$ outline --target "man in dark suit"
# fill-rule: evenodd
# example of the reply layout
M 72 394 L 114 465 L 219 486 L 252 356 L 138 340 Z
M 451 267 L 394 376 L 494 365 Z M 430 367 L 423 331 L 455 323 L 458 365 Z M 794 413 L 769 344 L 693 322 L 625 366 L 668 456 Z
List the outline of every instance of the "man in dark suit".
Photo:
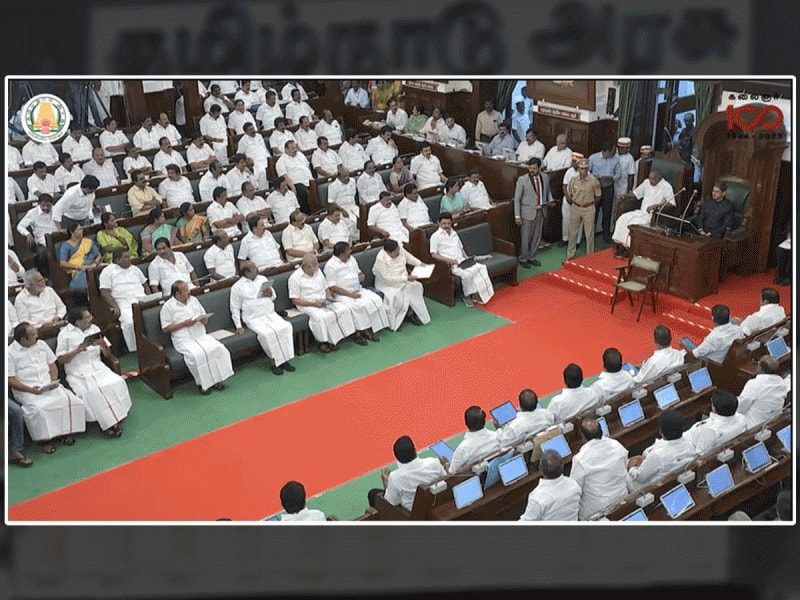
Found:
M 542 237 L 543 224 L 553 200 L 550 190 L 549 176 L 541 171 L 541 160 L 537 157 L 532 157 L 528 162 L 529 171 L 528 175 L 523 175 L 517 178 L 514 197 L 514 205 L 515 223 L 520 226 L 521 247 L 520 256 L 520 263 L 524 268 L 528 268 L 532 265 L 541 267 L 541 263 L 536 257 Z

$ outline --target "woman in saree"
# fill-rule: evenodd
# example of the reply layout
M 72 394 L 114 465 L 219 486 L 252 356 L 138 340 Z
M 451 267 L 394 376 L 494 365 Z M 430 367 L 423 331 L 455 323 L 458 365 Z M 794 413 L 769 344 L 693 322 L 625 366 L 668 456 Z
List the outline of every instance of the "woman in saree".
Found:
M 389 184 L 393 193 L 402 193 L 404 186 L 412 181 L 412 175 L 401 156 L 397 156 L 394 160 L 392 168 L 389 174 Z
M 169 240 L 172 246 L 178 244 L 177 229 L 174 225 L 168 224 L 162 210 L 159 206 L 150 210 L 146 226 L 142 230 L 140 235 L 141 237 L 143 255 L 150 254 L 154 252 L 152 241 L 163 237 Z
M 191 243 L 197 243 L 210 237 L 210 229 L 206 217 L 201 215 L 196 214 L 193 204 L 189 202 L 184 202 L 180 207 L 181 216 L 176 223 L 178 231 L 178 236 L 181 242 L 186 244 Z
M 70 288 L 73 292 L 84 295 L 88 294 L 87 276 L 86 271 L 97 267 L 101 261 L 102 255 L 96 244 L 90 238 L 84 238 L 82 226 L 78 223 L 73 222 L 68 225 L 67 230 L 70 237 L 61 244 L 58 249 L 58 256 L 61 267 L 71 274 Z
M 124 228 L 117 226 L 115 217 L 112 213 L 104 212 L 101 216 L 101 222 L 104 228 L 96 233 L 96 242 L 104 253 L 103 261 L 109 264 L 112 260 L 112 254 L 115 249 L 121 248 L 127 251 L 131 258 L 138 258 L 138 244 L 133 235 Z
M 414 104 L 411 110 L 411 114 L 402 130 L 405 133 L 418 133 L 426 123 L 428 118 L 424 113 L 424 108 L 422 104 Z

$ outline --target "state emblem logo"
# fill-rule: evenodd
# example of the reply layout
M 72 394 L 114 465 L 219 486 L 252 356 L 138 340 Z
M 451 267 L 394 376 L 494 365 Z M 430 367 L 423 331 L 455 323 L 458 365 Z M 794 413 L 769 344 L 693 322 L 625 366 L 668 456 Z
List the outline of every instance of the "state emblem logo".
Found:
M 61 139 L 68 133 L 69 109 L 64 100 L 52 94 L 40 94 L 30 99 L 24 106 L 22 110 L 22 123 L 24 131 L 29 138 L 37 142 L 55 142 Z

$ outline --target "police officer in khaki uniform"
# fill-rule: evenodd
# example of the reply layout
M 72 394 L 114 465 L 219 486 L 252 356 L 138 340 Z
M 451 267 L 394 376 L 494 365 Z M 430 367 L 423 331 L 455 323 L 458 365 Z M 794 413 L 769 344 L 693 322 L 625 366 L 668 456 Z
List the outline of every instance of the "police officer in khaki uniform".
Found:
M 582 159 L 577 162 L 578 175 L 569 182 L 569 190 L 568 201 L 570 205 L 569 228 L 569 235 L 567 253 L 567 260 L 573 259 L 576 252 L 576 241 L 579 228 L 583 225 L 585 238 L 587 242 L 587 255 L 594 252 L 594 230 L 596 207 L 601 198 L 601 186 L 599 180 L 588 171 L 589 163 L 588 159 Z

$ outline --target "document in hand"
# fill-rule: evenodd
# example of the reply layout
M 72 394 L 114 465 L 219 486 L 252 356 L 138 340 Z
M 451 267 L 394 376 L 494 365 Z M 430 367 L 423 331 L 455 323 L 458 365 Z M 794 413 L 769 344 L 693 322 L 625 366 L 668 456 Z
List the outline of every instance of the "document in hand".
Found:
M 202 319 L 206 318 L 210 318 L 214 313 L 212 312 L 210 313 L 204 313 L 195 317 L 194 319 L 195 321 L 199 321 Z
M 262 284 L 259 294 L 263 296 L 267 290 L 272 290 L 272 283 L 269 279 Z
M 434 265 L 430 264 L 425 264 L 421 265 L 418 265 L 413 268 L 410 274 L 419 279 L 425 279 L 429 278 L 432 274 L 434 269 Z
M 458 265 L 459 268 L 464 269 L 468 268 L 474 265 L 475 263 L 475 256 L 473 255 L 468 257 L 461 261 Z
M 89 344 L 99 339 L 103 339 L 103 335 L 102 331 L 98 331 L 98 332 L 85 336 L 84 340 L 83 341 L 84 344 Z

